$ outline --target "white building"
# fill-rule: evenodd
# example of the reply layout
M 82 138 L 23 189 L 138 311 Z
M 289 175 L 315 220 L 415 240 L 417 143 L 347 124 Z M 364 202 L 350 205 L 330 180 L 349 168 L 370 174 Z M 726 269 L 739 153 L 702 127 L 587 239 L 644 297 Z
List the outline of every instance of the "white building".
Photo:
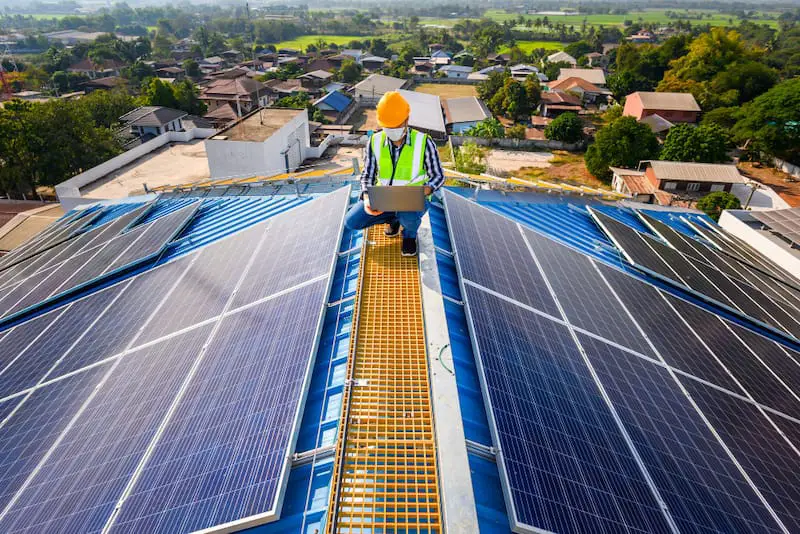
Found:
M 308 114 L 306 109 L 264 108 L 251 113 L 205 142 L 211 179 L 239 177 L 270 176 L 294 171 L 300 166 L 305 158 L 311 155 L 311 149 Z
M 795 277 L 800 281 L 800 247 L 800 213 L 800 208 L 767 211 L 731 210 L 723 211 L 718 223 L 726 230 L 760 252 L 780 267 Z
M 439 71 L 445 74 L 447 78 L 456 79 L 467 79 L 472 71 L 472 67 L 466 66 L 454 65 L 450 64 L 452 65 L 447 65 L 439 69 Z

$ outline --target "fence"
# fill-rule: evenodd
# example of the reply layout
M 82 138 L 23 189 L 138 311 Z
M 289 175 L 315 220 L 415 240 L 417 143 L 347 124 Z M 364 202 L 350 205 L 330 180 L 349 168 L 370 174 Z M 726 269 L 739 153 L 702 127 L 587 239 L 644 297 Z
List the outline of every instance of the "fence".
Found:
M 454 136 L 450 136 L 451 143 L 455 146 L 460 146 L 469 142 L 474 143 L 480 146 L 485 146 L 498 148 L 519 149 L 525 150 L 535 149 L 558 150 L 575 151 L 585 149 L 585 143 L 565 143 L 560 141 L 550 140 L 526 139 L 498 138 L 493 138 L 489 139 L 470 136 Z

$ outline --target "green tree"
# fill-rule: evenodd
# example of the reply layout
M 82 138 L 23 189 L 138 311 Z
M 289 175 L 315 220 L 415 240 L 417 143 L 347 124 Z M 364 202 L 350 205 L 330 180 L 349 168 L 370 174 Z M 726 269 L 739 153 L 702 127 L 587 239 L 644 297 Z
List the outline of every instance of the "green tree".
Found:
M 583 124 L 579 117 L 574 113 L 564 113 L 555 118 L 551 123 L 546 126 L 544 133 L 547 139 L 559 141 L 567 143 L 575 143 L 579 141 L 583 138 Z
M 483 81 L 478 84 L 477 89 L 478 94 L 481 99 L 487 102 L 493 98 L 503 87 L 505 80 L 510 77 L 510 73 L 507 71 L 502 71 L 500 72 L 491 72 L 486 80 Z
M 186 79 L 173 85 L 172 89 L 176 100 L 177 108 L 191 114 L 198 115 L 204 115 L 207 111 L 207 105 L 203 101 L 199 99 L 199 89 L 189 80 Z
M 778 81 L 778 73 L 773 69 L 761 63 L 754 61 L 733 64 L 715 76 L 710 83 L 710 90 L 717 95 L 728 95 L 727 102 L 723 101 L 724 104 L 733 106 L 748 102 L 773 87 Z
M 717 125 L 709 124 L 696 127 L 686 124 L 679 124 L 670 129 L 666 137 L 660 156 L 662 160 L 709 163 L 718 163 L 728 161 L 727 153 L 731 146 L 731 137 L 727 130 Z
M 506 137 L 514 139 L 526 139 L 526 129 L 525 125 L 521 124 L 515 124 L 507 129 L 505 133 L 506 133 Z
M 696 205 L 697 209 L 701 210 L 714 220 L 718 221 L 723 210 L 728 209 L 741 209 L 741 202 L 736 196 L 728 192 L 722 191 L 717 191 L 709 194 L 699 199 Z
M 489 139 L 494 138 L 504 138 L 504 126 L 496 118 L 492 117 L 493 118 L 486 119 L 478 123 L 474 126 L 468 129 L 465 133 L 465 135 L 469 136 L 485 138 Z
M 99 127 L 114 128 L 119 124 L 118 118 L 128 112 L 135 108 L 134 98 L 125 91 L 121 89 L 115 89 L 110 91 L 95 91 L 75 101 L 74 105 L 79 108 L 83 108 L 91 117 L 95 125 Z
M 361 67 L 353 60 L 345 60 L 337 73 L 337 79 L 346 83 L 353 83 L 359 80 L 361 76 Z
M 474 143 L 466 143 L 458 148 L 455 157 L 455 163 L 457 171 L 468 174 L 480 174 L 485 172 L 487 168 L 486 158 L 487 149 Z
M 633 117 L 623 116 L 597 131 L 594 143 L 589 146 L 585 155 L 585 161 L 587 168 L 591 174 L 600 179 L 609 180 L 611 176 L 609 166 L 616 166 L 634 168 L 643 160 L 657 159 L 659 146 L 656 136 L 648 126 L 637 122 Z
M 800 77 L 782 82 L 744 106 L 738 114 L 739 119 L 733 130 L 734 138 L 741 143 L 751 141 L 755 149 L 796 163 L 800 163 Z
M 552 81 L 557 79 L 562 68 L 569 68 L 573 66 L 570 63 L 561 61 L 557 61 L 559 62 L 547 63 L 544 68 L 544 73 L 548 79 Z
M 200 77 L 201 73 L 198 62 L 192 58 L 184 60 L 182 65 L 187 76 L 192 77 Z
M 737 121 L 737 117 L 741 109 L 738 107 L 719 107 L 704 114 L 700 125 L 716 125 L 729 132 L 733 129 Z
M 178 102 L 173 89 L 171 85 L 164 82 L 157 78 L 152 78 L 144 84 L 140 100 L 141 105 L 154 106 L 162 106 L 172 108 L 178 108 Z
M 622 71 L 609 75 L 607 79 L 607 86 L 617 101 L 622 101 L 628 95 L 634 92 L 641 91 L 652 91 L 654 86 L 652 82 L 645 77 L 632 71 Z

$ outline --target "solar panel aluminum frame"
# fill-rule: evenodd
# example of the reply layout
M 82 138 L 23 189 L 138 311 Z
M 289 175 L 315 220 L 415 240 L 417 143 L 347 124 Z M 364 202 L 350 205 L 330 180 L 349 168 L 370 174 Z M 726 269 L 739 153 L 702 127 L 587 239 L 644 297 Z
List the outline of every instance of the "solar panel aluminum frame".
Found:
M 195 534 L 227 533 L 253 527 L 278 520 L 282 509 L 289 480 L 289 473 L 292 467 L 292 458 L 296 446 L 312 376 L 326 315 L 327 305 L 333 282 L 338 256 L 339 247 L 344 233 L 344 218 L 349 205 L 349 201 L 343 204 L 335 248 L 327 275 L 327 285 L 319 315 L 307 367 L 304 374 L 304 379 L 299 401 L 290 432 L 290 438 L 280 477 L 281 481 L 276 493 L 275 506 L 272 510 L 226 523 L 199 530 Z M 349 183 L 343 188 L 328 194 L 335 194 L 346 188 L 346 198 L 349 199 L 352 187 Z M 286 294 L 288 290 L 282 290 L 277 294 Z M 259 250 L 254 250 L 253 259 Z
M 159 256 L 163 252 L 164 246 L 175 238 L 186 226 L 194 216 L 201 205 L 203 201 L 197 201 L 194 205 L 194 209 L 186 218 L 165 241 L 165 245 L 155 252 L 119 267 L 111 271 L 103 272 L 99 275 L 85 282 L 56 293 L 39 302 L 33 304 L 4 317 L 0 317 L 0 323 L 6 323 L 17 319 L 32 310 L 37 308 L 42 305 L 64 297 L 68 295 L 73 295 L 90 285 L 94 284 L 97 280 L 110 277 L 134 265 L 138 265 Z M 148 229 L 145 229 L 139 237 L 120 253 L 119 257 L 139 240 L 147 234 Z M 112 242 L 108 242 L 98 247 L 96 254 L 102 251 L 103 248 Z M 156 224 L 160 219 L 157 219 L 149 224 Z
M 677 280 L 666 277 L 646 267 L 633 259 L 596 215 L 595 209 L 587 207 L 592 219 L 602 230 L 627 260 L 633 266 L 652 277 L 672 287 L 676 287 L 698 299 L 706 303 L 722 309 L 728 314 L 737 317 L 740 321 L 743 320 L 757 325 L 769 331 L 774 335 L 791 340 L 795 342 L 800 342 L 788 332 L 764 322 L 759 319 L 746 314 L 742 311 L 708 296 Z M 672 270 L 667 261 L 663 262 Z M 710 279 L 709 283 L 714 284 Z M 680 276 L 676 274 L 680 281 Z

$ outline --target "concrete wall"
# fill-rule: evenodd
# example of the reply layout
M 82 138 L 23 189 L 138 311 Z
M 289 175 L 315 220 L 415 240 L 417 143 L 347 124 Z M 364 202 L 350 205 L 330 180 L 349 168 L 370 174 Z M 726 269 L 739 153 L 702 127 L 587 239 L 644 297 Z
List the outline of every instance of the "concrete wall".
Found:
M 787 162 L 778 158 L 774 158 L 774 163 L 775 167 L 784 172 L 800 180 L 800 166 Z
M 216 130 L 197 128 L 189 131 L 177 132 L 173 131 L 167 132 L 129 150 L 101 164 L 75 176 L 59 184 L 55 188 L 59 201 L 66 211 L 86 202 L 81 197 L 80 188 L 85 186 L 131 163 L 140 157 L 172 142 L 187 142 L 193 139 L 200 139 L 209 137 L 216 134 Z M 101 199 L 92 199 L 93 202 Z
M 304 110 L 263 141 L 243 141 L 206 139 L 205 144 L 211 179 L 217 179 L 251 176 L 269 176 L 294 171 L 310 153 L 310 138 L 307 111 Z M 299 161 L 294 157 L 297 143 L 300 147 Z M 289 160 L 287 169 L 287 155 Z
M 743 219 L 751 218 L 749 212 L 742 210 L 724 210 L 718 223 L 728 231 L 743 240 L 784 269 L 800 279 L 800 251 L 791 249 L 788 244 L 781 241 L 774 241 L 767 235 L 749 226 Z
M 460 146 L 468 142 L 472 142 L 478 145 L 498 148 L 521 149 L 539 149 L 562 150 L 573 151 L 582 149 L 585 146 L 581 143 L 571 144 L 553 140 L 517 139 L 503 138 L 489 139 L 467 136 L 449 136 L 454 146 Z

